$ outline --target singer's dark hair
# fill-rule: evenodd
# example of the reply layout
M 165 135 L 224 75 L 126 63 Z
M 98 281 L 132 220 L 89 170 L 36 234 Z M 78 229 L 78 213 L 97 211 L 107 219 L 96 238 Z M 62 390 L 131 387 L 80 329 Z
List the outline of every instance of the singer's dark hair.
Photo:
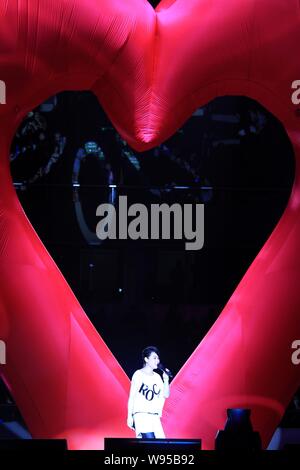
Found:
M 149 358 L 152 352 L 156 353 L 159 357 L 160 354 L 158 348 L 154 346 L 147 346 L 142 352 L 142 357 L 143 365 L 145 365 L 145 358 Z

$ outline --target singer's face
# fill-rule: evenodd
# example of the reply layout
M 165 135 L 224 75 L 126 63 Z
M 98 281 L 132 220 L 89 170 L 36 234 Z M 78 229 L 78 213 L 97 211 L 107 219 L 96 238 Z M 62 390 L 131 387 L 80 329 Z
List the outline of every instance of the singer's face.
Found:
M 160 362 L 159 356 L 154 352 L 151 352 L 150 356 L 147 359 L 147 363 L 152 369 L 156 369 L 158 365 Z

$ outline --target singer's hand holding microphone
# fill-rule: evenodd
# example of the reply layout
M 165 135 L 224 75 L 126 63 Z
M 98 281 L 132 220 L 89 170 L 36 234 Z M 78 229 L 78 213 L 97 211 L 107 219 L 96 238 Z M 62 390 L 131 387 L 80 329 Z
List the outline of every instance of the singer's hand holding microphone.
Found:
M 164 367 L 163 364 L 160 363 L 157 368 L 162 372 L 163 381 L 169 381 L 170 378 L 173 378 L 173 376 L 170 370 Z
M 165 382 L 169 382 L 169 375 L 164 371 L 163 370 L 163 374 L 162 378 L 163 376 L 163 381 Z

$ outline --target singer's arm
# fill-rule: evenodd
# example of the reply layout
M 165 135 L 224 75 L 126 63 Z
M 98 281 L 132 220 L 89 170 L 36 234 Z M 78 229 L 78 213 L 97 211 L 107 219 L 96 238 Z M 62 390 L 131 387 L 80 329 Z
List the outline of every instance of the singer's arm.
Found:
M 170 394 L 169 380 L 169 376 L 164 372 L 163 373 L 163 385 L 164 383 L 163 392 L 164 398 L 168 398 Z
M 135 373 L 134 375 L 131 382 L 130 392 L 128 402 L 128 406 L 127 425 L 132 429 L 134 429 L 133 425 L 134 423 L 133 416 L 133 412 L 134 402 L 138 387 L 137 379 Z

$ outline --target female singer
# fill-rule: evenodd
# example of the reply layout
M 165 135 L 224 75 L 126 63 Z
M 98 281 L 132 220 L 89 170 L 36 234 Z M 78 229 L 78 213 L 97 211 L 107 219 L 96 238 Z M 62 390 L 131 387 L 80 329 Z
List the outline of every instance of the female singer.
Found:
M 144 349 L 142 353 L 143 367 L 135 372 L 132 377 L 130 392 L 128 403 L 128 412 L 127 425 L 136 432 L 136 437 L 141 438 L 165 438 L 165 436 L 160 419 L 162 415 L 162 410 L 164 405 L 165 399 L 169 397 L 169 381 L 168 370 L 163 371 L 163 378 L 155 371 L 159 366 L 160 362 L 158 348 L 151 346 Z

